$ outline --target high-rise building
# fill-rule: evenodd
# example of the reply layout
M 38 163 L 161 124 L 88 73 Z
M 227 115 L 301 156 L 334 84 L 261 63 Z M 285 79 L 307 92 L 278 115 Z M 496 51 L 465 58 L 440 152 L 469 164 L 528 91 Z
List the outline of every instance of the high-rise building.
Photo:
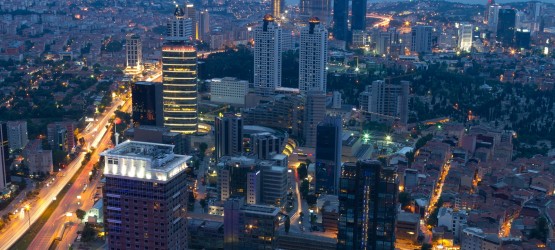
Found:
M 529 29 L 520 29 L 520 28 L 516 30 L 515 35 L 515 44 L 516 48 L 521 49 L 530 49 L 531 35 L 531 33 Z
M 187 227 L 186 219 L 188 195 L 187 188 L 187 176 L 185 172 L 190 156 L 173 154 L 173 145 L 128 141 L 101 153 L 105 160 L 104 174 L 106 178 L 103 190 L 104 218 L 107 241 L 109 249 L 187 249 Z
M 498 24 L 499 12 L 501 8 L 502 7 L 498 4 L 493 4 L 489 6 L 488 13 L 488 30 L 491 32 L 496 33 Z
M 366 111 L 369 115 L 371 121 L 382 122 L 390 121 L 391 122 L 397 120 L 402 124 L 407 124 L 408 120 L 408 106 L 410 86 L 410 82 L 402 80 L 400 84 L 388 84 L 382 80 L 376 80 L 370 85 L 366 86 L 366 90 L 360 94 L 361 110 Z
M 185 6 L 184 12 L 186 17 L 190 19 L 191 19 L 191 25 L 192 39 L 198 39 L 199 37 L 199 29 L 198 25 L 197 12 L 195 7 L 193 3 L 186 3 Z
M 366 30 L 366 22 L 367 4 L 367 0 L 352 0 L 352 8 L 351 13 L 352 11 L 351 22 L 351 30 Z
M 417 25 L 417 26 L 412 27 L 411 34 L 411 52 L 416 53 L 431 53 L 432 51 L 432 27 L 430 26 Z
M 210 32 L 210 16 L 208 10 L 203 10 L 199 12 L 198 25 L 198 40 L 207 40 L 208 36 Z
M 162 84 L 153 82 L 137 82 L 132 85 L 132 116 L 133 122 L 137 125 L 164 126 L 163 113 Z
M 259 159 L 268 160 L 266 159 L 271 159 L 273 154 L 279 154 L 283 151 L 284 145 L 284 137 L 279 137 L 275 135 L 268 132 L 262 132 L 260 133 L 251 134 L 250 143 L 251 141 L 251 152 Z
M 186 134 L 191 134 L 197 132 L 198 123 L 197 96 L 198 92 L 197 81 L 197 53 L 194 47 L 186 45 L 182 43 L 168 43 L 163 46 L 162 50 L 163 88 L 164 126 L 168 127 L 173 132 L 178 132 Z
M 70 152 L 75 149 L 76 145 L 75 135 L 74 132 L 76 128 L 74 122 L 55 122 L 47 125 L 47 136 L 49 144 L 51 145 L 53 149 L 57 149 L 67 151 L 65 152 Z
M 349 4 L 349 0 L 334 0 L 333 9 L 333 36 L 336 40 L 347 41 L 348 37 L 348 22 Z
M 342 120 L 340 116 L 329 116 L 317 126 L 317 134 L 315 156 L 315 189 L 317 193 L 337 194 L 338 189 L 341 164 L 342 142 Z
M 285 0 L 271 0 L 271 5 L 272 3 L 271 10 L 271 15 L 276 18 L 281 18 L 281 17 L 285 10 Z
M 187 17 L 186 14 L 182 8 L 177 5 L 174 13 L 174 17 L 170 18 L 167 24 L 167 33 L 166 40 L 170 42 L 190 42 L 194 39 L 193 26 L 192 19 Z
M 388 55 L 390 54 L 392 45 L 398 44 L 399 42 L 399 33 L 395 28 L 391 28 L 386 31 L 379 32 L 377 41 L 376 42 L 376 53 L 379 55 Z
M 215 118 L 214 126 L 215 128 L 215 145 L 216 159 L 218 160 L 223 156 L 227 156 L 240 155 L 243 151 L 243 122 L 242 118 L 232 113 L 228 113 L 221 116 Z
M 22 149 L 26 146 L 29 140 L 28 141 L 27 122 L 25 121 L 8 121 L 7 124 L 7 129 L 9 145 L 11 151 Z
M 458 49 L 461 51 L 470 52 L 472 47 L 472 38 L 473 28 L 471 24 L 469 23 L 461 23 L 460 25 L 459 23 L 458 36 Z
M 258 164 L 262 176 L 260 188 L 261 198 L 262 203 L 270 205 L 274 205 L 280 207 L 284 206 L 286 202 L 286 198 L 288 189 L 288 168 L 283 166 L 279 166 L 273 161 L 263 161 Z
M 125 47 L 126 49 L 126 71 L 132 73 L 139 73 L 142 69 L 142 42 L 140 36 L 136 34 L 127 34 Z
M 318 18 L 324 27 L 329 27 L 330 18 L 331 10 L 331 0 L 306 0 L 308 1 L 304 1 L 308 4 L 307 9 L 307 13 L 309 16 L 316 17 Z
M 7 161 L 9 157 L 9 150 L 8 131 L 7 124 L 4 122 L 0 122 L 0 190 L 2 190 L 7 187 L 7 186 L 11 181 L 9 167 L 7 164 Z
M 263 24 L 256 28 L 254 36 L 254 84 L 255 92 L 262 95 L 270 95 L 274 93 L 276 87 L 281 87 L 282 49 L 281 41 L 282 37 L 282 30 L 275 22 L 274 17 L 270 15 L 264 15 Z
M 312 91 L 307 93 L 306 98 L 303 133 L 304 131 L 305 147 L 316 147 L 317 129 L 318 124 L 324 120 L 326 113 L 326 94 L 321 91 Z
M 306 93 L 310 91 L 319 91 L 326 92 L 327 76 L 326 72 L 327 56 L 327 38 L 328 34 L 327 30 L 320 22 L 318 18 L 312 17 L 309 21 L 309 26 L 301 30 L 300 41 L 301 39 L 299 57 L 299 89 L 301 93 Z
M 514 46 L 515 27 L 516 23 L 516 10 L 512 9 L 500 9 L 499 11 L 496 37 L 498 42 L 499 42 L 505 47 L 509 47 Z
M 233 197 L 245 197 L 247 204 L 257 204 L 260 200 L 260 189 L 261 175 L 255 159 L 248 158 L 243 156 L 244 157 L 224 157 L 220 158 L 220 161 L 217 166 L 218 176 L 218 183 L 220 194 L 220 199 L 223 201 Z
M 383 166 L 381 162 L 376 160 L 366 160 L 355 163 L 345 163 L 342 168 L 339 189 L 339 216 L 338 239 L 338 249 L 346 249 L 350 250 L 367 249 L 379 250 L 386 249 L 395 249 L 395 228 L 397 209 L 397 191 L 398 187 L 395 169 L 389 167 Z
M 490 6 L 491 6 L 496 3 L 495 2 L 494 0 L 488 0 L 484 13 L 484 23 L 487 24 L 489 23 L 490 16 L 489 9 L 490 11 Z
M 245 204 L 241 199 L 231 199 L 226 202 L 224 206 L 224 250 L 231 250 L 254 249 L 262 249 L 267 250 L 276 249 L 276 240 L 279 224 L 280 212 L 280 208 L 272 206 L 262 205 Z

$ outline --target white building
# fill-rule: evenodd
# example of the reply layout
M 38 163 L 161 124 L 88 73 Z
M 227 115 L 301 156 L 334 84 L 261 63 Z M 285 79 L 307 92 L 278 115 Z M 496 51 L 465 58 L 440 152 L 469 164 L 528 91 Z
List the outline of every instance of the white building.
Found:
M 438 226 L 445 226 L 449 230 L 453 232 L 455 239 L 459 239 L 462 229 L 466 227 L 467 219 L 467 212 L 464 210 L 454 211 L 452 208 L 442 207 L 439 210 L 437 217 L 438 221 Z
M 140 36 L 136 34 L 128 34 L 126 37 L 126 46 L 125 44 L 126 50 L 126 72 L 133 73 L 139 73 L 142 69 L 142 42 Z
M 229 104 L 234 105 L 245 105 L 245 96 L 248 92 L 249 82 L 232 77 L 225 77 L 223 78 L 215 78 L 210 80 L 210 90 L 211 96 L 210 100 L 213 102 Z
M 411 52 L 416 53 L 431 53 L 432 51 L 432 34 L 433 28 L 430 26 L 426 26 L 418 25 L 413 27 L 412 26 L 411 35 Z
M 193 35 L 193 26 L 192 19 L 186 17 L 185 13 L 182 8 L 177 6 L 174 12 L 174 16 L 168 20 L 167 27 L 167 35 L 166 40 L 171 42 L 180 41 L 190 41 L 194 38 Z
M 282 53 L 282 30 L 275 21 L 273 16 L 269 15 L 266 15 L 263 20 L 263 24 L 255 29 L 254 40 L 254 87 L 256 93 L 266 96 L 273 94 L 276 87 L 281 87 Z
M 327 40 L 328 34 L 327 29 L 321 24 L 318 18 L 314 17 L 309 20 L 309 26 L 301 30 L 301 38 L 299 60 L 299 89 L 301 93 L 306 93 L 310 91 L 319 91 L 326 92 L 327 76 L 326 71 L 328 44 Z
M 461 51 L 470 52 L 472 47 L 472 40 L 473 28 L 471 24 L 469 23 L 461 23 L 460 25 L 459 23 L 458 34 L 458 47 L 459 51 Z
M 391 51 L 391 46 L 394 45 L 398 44 L 400 39 L 399 37 L 399 33 L 395 28 L 391 28 L 386 31 L 379 32 L 378 37 L 376 43 L 376 53 L 379 55 L 388 55 Z
M 27 145 L 28 141 L 27 122 L 25 121 L 10 121 L 8 122 L 7 123 L 7 128 L 8 140 L 10 151 L 12 151 L 22 149 Z
M 266 204 L 278 206 L 283 206 L 285 203 L 287 194 L 288 184 L 287 167 L 280 166 L 276 166 L 273 161 L 264 161 L 259 163 L 260 168 L 262 173 L 262 177 L 261 194 L 262 202 Z
M 461 234 L 461 245 L 460 250 L 497 250 L 501 248 L 501 241 L 496 234 L 486 234 L 479 228 L 472 227 L 468 227 L 463 230 Z

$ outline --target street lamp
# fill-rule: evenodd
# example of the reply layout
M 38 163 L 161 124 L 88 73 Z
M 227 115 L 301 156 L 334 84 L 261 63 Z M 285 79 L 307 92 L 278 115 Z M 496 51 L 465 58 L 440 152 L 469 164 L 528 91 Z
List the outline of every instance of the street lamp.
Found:
M 24 209 L 27 214 L 28 218 L 28 222 L 30 228 L 31 225 L 30 220 L 30 205 L 28 204 L 24 206 Z

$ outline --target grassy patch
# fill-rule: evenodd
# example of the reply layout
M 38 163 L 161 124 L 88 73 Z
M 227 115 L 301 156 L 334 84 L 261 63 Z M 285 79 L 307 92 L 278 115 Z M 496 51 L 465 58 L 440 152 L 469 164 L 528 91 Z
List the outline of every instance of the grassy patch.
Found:
M 28 247 L 39 232 L 46 223 L 52 214 L 58 206 L 65 195 L 76 180 L 84 168 L 80 167 L 78 170 L 68 183 L 70 185 L 65 185 L 59 194 L 57 199 L 50 204 L 45 211 L 39 218 L 36 222 L 32 224 L 30 230 L 23 234 L 21 238 L 12 245 L 11 250 L 23 250 L 28 249 Z

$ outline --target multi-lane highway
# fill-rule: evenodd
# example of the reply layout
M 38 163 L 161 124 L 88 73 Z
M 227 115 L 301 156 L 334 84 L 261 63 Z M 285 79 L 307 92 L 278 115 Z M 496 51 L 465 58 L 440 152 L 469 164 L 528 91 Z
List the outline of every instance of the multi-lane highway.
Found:
M 38 199 L 27 204 L 30 209 L 26 212 L 23 213 L 20 219 L 16 219 L 9 224 L 4 232 L 0 234 L 0 249 L 2 250 L 10 248 L 30 227 L 30 225 L 37 221 L 41 215 L 45 212 L 47 208 L 58 195 L 76 173 L 81 166 L 81 163 L 85 155 L 85 152 L 80 152 L 76 158 L 67 166 L 62 175 L 60 175 L 52 185 L 43 187 L 38 194 Z M 103 114 L 100 118 L 96 120 L 93 126 L 89 126 L 84 132 L 83 130 L 84 137 L 88 145 L 96 148 L 100 145 L 100 140 L 107 131 L 106 125 L 117 109 L 119 105 L 124 105 L 123 101 L 116 100 L 110 109 Z M 42 248 L 46 246 L 41 246 Z

